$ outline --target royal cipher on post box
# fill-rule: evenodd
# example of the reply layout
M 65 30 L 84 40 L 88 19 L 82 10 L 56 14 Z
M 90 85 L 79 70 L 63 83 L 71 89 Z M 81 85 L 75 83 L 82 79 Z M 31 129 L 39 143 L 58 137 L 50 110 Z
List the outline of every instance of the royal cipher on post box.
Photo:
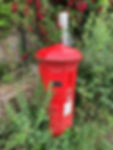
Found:
M 77 75 L 78 66 L 80 62 L 82 59 L 82 55 L 79 50 L 66 46 L 62 44 L 55 44 L 57 45 L 50 46 L 37 51 L 37 52 L 35 56 L 37 60 L 38 58 L 39 64 L 40 75 L 45 88 L 46 89 L 48 89 L 49 84 L 52 83 L 52 86 L 53 96 L 50 102 L 49 107 L 49 119 L 50 129 L 52 132 L 53 136 L 58 136 L 62 134 L 68 128 L 72 127 L 73 123 L 74 113 L 74 105 L 75 97 L 74 99 L 76 85 Z

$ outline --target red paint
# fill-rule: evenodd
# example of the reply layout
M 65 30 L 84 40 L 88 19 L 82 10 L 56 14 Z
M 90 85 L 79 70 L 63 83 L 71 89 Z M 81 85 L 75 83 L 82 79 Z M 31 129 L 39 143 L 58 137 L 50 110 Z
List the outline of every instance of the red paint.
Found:
M 37 52 L 35 56 L 39 61 L 40 74 L 42 78 L 43 84 L 44 82 L 45 89 L 48 89 L 49 84 L 52 83 L 53 95 L 49 107 L 49 111 L 50 127 L 53 136 L 58 136 L 62 134 L 67 128 L 71 128 L 73 124 L 74 106 L 74 97 L 76 84 L 77 74 L 77 69 L 79 64 L 82 59 L 82 54 L 76 49 L 72 48 L 68 46 L 65 46 L 61 44 L 57 44 L 52 46 L 51 46 L 43 49 Z

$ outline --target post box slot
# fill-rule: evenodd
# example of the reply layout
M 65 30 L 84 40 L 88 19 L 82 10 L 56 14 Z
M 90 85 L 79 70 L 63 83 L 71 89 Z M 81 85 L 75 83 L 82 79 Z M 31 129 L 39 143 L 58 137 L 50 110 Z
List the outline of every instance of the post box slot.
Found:
M 62 85 L 62 83 L 58 81 L 53 81 L 53 86 L 57 87 L 61 87 Z

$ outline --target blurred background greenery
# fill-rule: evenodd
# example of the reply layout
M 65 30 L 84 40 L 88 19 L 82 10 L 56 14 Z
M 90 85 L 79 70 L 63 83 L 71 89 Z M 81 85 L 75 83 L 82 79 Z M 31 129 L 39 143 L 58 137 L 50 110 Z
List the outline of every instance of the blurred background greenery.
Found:
M 5 113 L 1 116 L 0 123 L 0 150 L 59 150 L 57 149 L 65 150 L 109 150 L 113 150 L 113 93 L 113 43 L 113 0 L 43 0 L 0 0 L 0 93 L 1 95 L 2 87 L 13 86 L 14 83 L 18 85 L 16 90 L 19 91 L 17 95 L 9 101 L 5 101 L 4 107 Z M 75 119 L 73 128 L 68 131 L 60 137 L 55 139 L 51 137 L 47 127 L 48 123 L 47 115 L 45 115 L 46 106 L 50 97 L 50 92 L 45 94 L 39 80 L 38 81 L 38 87 L 33 84 L 34 89 L 30 91 L 31 97 L 27 96 L 17 89 L 23 87 L 20 81 L 24 82 L 26 78 L 37 78 L 37 72 L 31 76 L 33 68 L 36 63 L 34 59 L 34 54 L 39 48 L 59 42 L 61 35 L 61 28 L 57 21 L 58 14 L 64 10 L 68 11 L 70 15 L 70 27 L 69 31 L 72 37 L 72 41 L 73 47 L 80 49 L 84 57 L 82 64 L 80 65 L 78 78 L 76 102 L 77 102 L 75 109 Z M 2 98 L 0 95 L 1 107 L 2 107 Z M 39 103 L 42 98 L 44 103 Z M 6 92 L 10 94 L 10 91 Z

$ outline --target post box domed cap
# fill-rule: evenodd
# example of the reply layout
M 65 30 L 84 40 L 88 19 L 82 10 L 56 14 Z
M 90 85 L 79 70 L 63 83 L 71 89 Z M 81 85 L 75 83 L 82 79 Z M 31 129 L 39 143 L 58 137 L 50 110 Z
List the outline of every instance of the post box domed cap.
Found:
M 82 57 L 82 56 L 81 52 L 77 49 L 76 48 L 72 48 L 72 47 L 61 44 L 55 44 L 57 45 L 50 46 L 37 51 L 35 55 L 35 58 L 39 60 L 39 61 L 43 60 L 41 61 L 47 61 L 58 62 L 62 62 L 77 61 L 81 61 Z

